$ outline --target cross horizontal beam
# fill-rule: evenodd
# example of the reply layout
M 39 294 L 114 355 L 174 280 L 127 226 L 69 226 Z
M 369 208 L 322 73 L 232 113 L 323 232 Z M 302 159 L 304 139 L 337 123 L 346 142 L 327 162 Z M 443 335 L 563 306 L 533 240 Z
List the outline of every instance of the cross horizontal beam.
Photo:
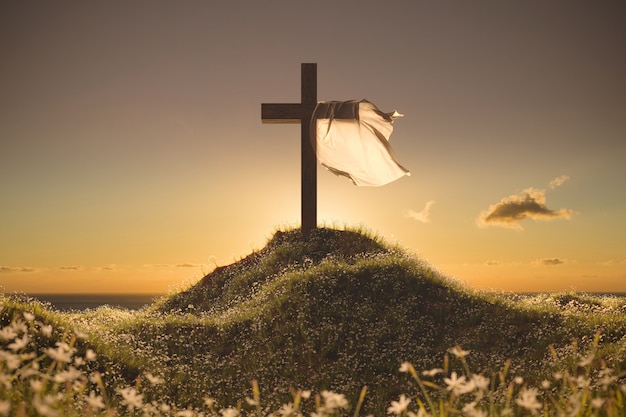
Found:
M 309 109 L 299 103 L 262 103 L 262 123 L 279 124 L 292 124 L 299 123 L 307 118 L 311 114 L 313 109 Z

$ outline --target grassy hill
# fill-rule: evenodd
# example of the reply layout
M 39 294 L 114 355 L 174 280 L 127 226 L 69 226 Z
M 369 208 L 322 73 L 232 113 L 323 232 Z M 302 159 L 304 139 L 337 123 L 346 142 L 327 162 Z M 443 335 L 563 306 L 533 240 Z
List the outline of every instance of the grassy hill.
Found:
M 250 381 L 257 380 L 266 404 L 280 404 L 290 399 L 289 388 L 343 392 L 354 405 L 363 385 L 369 386 L 363 410 L 383 415 L 387 405 L 401 394 L 417 397 L 419 388 L 398 370 L 400 363 L 410 361 L 416 369 L 427 370 L 444 366 L 445 371 L 465 372 L 465 366 L 493 378 L 511 358 L 510 372 L 535 385 L 552 377 L 552 371 L 565 363 L 576 364 L 583 350 L 592 345 L 594 333 L 602 332 L 602 343 L 596 355 L 598 360 L 618 370 L 626 368 L 626 300 L 603 298 L 574 294 L 546 294 L 529 297 L 476 292 L 444 276 L 404 250 L 361 231 L 317 229 L 305 240 L 298 230 L 276 232 L 264 248 L 228 266 L 217 268 L 187 290 L 162 299 L 143 311 L 132 312 L 103 308 L 87 313 L 61 314 L 37 305 L 38 315 L 67 329 L 76 328 L 87 335 L 85 344 L 98 353 L 99 367 L 107 372 L 113 384 L 129 384 L 149 372 L 167 382 L 151 388 L 146 397 L 200 408 L 206 395 L 227 406 L 250 394 Z M 5 301 L 1 317 L 5 324 L 21 309 L 31 308 L 34 302 Z M 447 358 L 449 349 L 458 345 L 471 352 L 465 362 Z

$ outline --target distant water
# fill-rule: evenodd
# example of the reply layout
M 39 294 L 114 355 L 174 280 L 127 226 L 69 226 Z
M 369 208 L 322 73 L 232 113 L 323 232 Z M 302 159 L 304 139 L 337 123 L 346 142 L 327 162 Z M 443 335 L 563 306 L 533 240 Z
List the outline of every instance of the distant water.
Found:
M 102 306 L 106 305 L 113 307 L 131 310 L 137 310 L 152 303 L 157 298 L 163 294 L 28 294 L 32 297 L 51 304 L 57 310 L 62 311 L 95 309 Z

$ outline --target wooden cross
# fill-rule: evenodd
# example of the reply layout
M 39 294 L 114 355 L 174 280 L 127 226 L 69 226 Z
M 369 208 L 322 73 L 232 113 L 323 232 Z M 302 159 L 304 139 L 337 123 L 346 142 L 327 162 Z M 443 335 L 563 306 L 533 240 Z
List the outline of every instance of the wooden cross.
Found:
M 358 106 L 333 106 L 333 102 L 317 102 L 317 63 L 302 63 L 301 68 L 301 103 L 262 103 L 262 123 L 288 123 L 301 125 L 301 212 L 302 232 L 305 237 L 317 226 L 317 175 L 316 138 L 312 136 L 311 128 L 316 129 L 318 117 L 332 117 L 333 119 L 354 120 L 358 119 Z
M 300 123 L 301 127 L 301 221 L 302 232 L 306 237 L 309 232 L 317 227 L 317 171 L 315 141 L 311 141 L 311 134 L 310 130 L 312 117 L 317 104 L 317 63 L 301 63 L 301 103 L 288 103 L 262 104 L 262 123 L 284 123 L 295 124 Z

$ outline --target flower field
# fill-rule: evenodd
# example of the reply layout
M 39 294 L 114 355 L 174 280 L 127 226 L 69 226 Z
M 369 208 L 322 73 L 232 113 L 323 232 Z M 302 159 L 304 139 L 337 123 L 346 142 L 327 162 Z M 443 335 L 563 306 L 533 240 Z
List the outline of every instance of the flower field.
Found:
M 541 415 L 552 416 L 626 416 L 626 299 L 570 293 L 525 295 L 476 292 L 444 276 L 404 250 L 387 244 L 363 232 L 319 229 L 305 242 L 296 231 L 277 232 L 264 248 L 231 265 L 218 268 L 190 288 L 168 296 L 137 312 L 104 307 L 89 311 L 63 313 L 25 295 L 0 295 L 0 416 L 238 416 L 337 416 L 342 415 L 471 416 Z

